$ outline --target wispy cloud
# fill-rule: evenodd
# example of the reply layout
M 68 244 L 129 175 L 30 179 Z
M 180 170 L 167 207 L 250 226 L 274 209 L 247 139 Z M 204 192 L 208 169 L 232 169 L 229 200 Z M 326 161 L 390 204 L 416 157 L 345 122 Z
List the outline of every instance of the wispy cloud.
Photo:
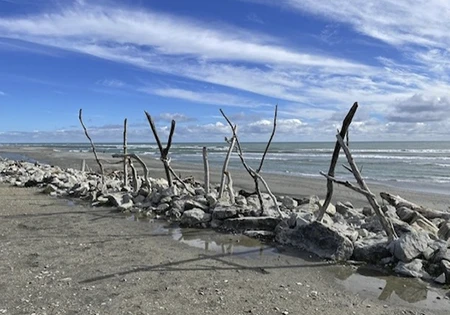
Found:
M 7 94 L 5 92 L 1 91 L 0 92 L 0 96 L 4 96 Z

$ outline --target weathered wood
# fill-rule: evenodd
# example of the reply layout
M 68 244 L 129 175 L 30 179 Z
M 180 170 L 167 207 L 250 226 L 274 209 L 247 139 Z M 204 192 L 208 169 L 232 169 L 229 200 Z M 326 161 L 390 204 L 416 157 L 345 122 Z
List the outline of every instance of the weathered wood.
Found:
M 225 184 L 225 175 L 227 171 L 228 173 L 228 167 L 232 152 L 233 151 L 236 144 L 236 138 L 234 135 L 236 132 L 236 126 L 233 126 L 234 130 L 233 135 L 229 143 L 230 144 L 226 155 L 222 169 L 220 185 L 219 191 L 218 198 L 221 199 L 223 195 Z
M 124 179 L 123 177 L 124 182 L 123 183 L 124 187 L 127 187 L 128 185 L 128 157 L 126 156 L 128 152 L 127 151 L 127 120 L 125 117 L 124 122 L 123 141 L 123 152 L 124 156 L 123 161 L 123 173 Z
M 205 194 L 209 194 L 210 186 L 210 172 L 209 167 L 208 152 L 207 147 L 203 147 L 203 152 L 204 172 L 204 184 Z
M 86 160 L 84 159 L 82 159 L 81 166 L 81 172 L 85 172 L 86 168 Z
M 263 200 L 259 186 L 259 181 L 261 181 L 265 187 L 272 200 L 274 200 L 275 207 L 280 217 L 283 216 L 275 197 L 271 191 L 267 183 L 264 179 L 260 174 L 260 173 L 264 160 L 269 148 L 276 130 L 276 126 L 277 110 L 278 106 L 275 107 L 274 122 L 273 127 L 271 135 L 260 162 L 260 165 L 256 171 L 248 165 L 244 157 L 243 151 L 238 137 L 236 131 L 236 126 L 234 126 L 230 120 L 223 111 L 221 108 L 220 111 L 223 116 L 229 125 L 233 133 L 233 137 L 234 137 L 236 141 L 237 153 L 240 159 L 242 164 L 254 181 L 255 185 L 255 190 L 258 196 L 260 203 L 261 211 L 264 212 L 264 205 Z
M 322 221 L 324 215 L 331 201 L 333 193 L 333 182 L 331 179 L 327 179 L 327 192 L 325 200 L 323 204 L 318 213 L 317 218 L 318 221 Z M 339 134 L 343 139 L 348 131 L 348 129 L 355 114 L 359 103 L 355 102 L 347 114 L 343 121 L 342 127 Z M 333 178 L 335 175 L 335 168 L 338 160 L 341 146 L 337 140 L 335 146 L 333 153 L 328 173 L 329 178 Z
M 115 158 L 122 158 L 126 159 L 131 158 L 135 159 L 142 167 L 144 171 L 144 178 L 146 185 L 146 186 L 150 188 L 150 184 L 149 177 L 148 178 L 149 171 L 147 166 L 145 162 L 137 155 L 133 153 L 130 153 L 126 154 L 113 154 L 112 157 Z
M 227 171 L 225 174 L 227 178 L 227 188 L 229 195 L 231 205 L 235 203 L 235 195 L 233 187 L 233 183 L 232 178 L 230 172 Z
M 131 169 L 132 173 L 133 185 L 133 191 L 138 192 L 140 188 L 139 181 L 136 168 L 135 168 L 133 163 L 132 162 L 130 158 L 129 163 L 129 165 Z
M 381 198 L 386 201 L 391 205 L 397 208 L 404 207 L 408 208 L 419 213 L 428 219 L 432 219 L 439 218 L 447 220 L 450 220 L 450 213 L 442 211 L 426 208 L 413 203 L 402 198 L 402 197 L 385 192 L 380 192 Z
M 348 188 L 366 196 L 368 195 L 371 197 L 373 197 L 376 196 L 371 193 L 354 185 L 347 181 L 342 181 L 330 176 L 327 174 L 323 172 L 320 172 L 321 176 L 322 175 L 329 180 L 330 180 L 337 184 L 342 185 Z
M 386 233 L 390 241 L 398 238 L 391 221 L 385 216 L 380 207 L 375 197 L 371 192 L 369 188 L 362 177 L 360 172 L 357 166 L 347 145 L 345 144 L 343 139 L 340 134 L 337 134 L 336 137 L 346 156 L 348 162 L 351 168 L 353 174 L 357 182 L 361 189 L 369 193 L 365 195 L 369 203 L 378 217 L 382 226 Z
M 83 121 L 82 116 L 82 109 L 80 109 L 79 112 L 79 120 L 84 130 L 85 134 L 89 141 L 91 145 L 95 159 L 98 165 L 99 165 L 101 177 L 102 177 L 102 184 L 104 184 L 104 170 L 103 166 L 98 157 L 95 146 L 93 142 Z
M 175 120 L 171 120 L 171 127 L 167 144 L 165 148 L 163 148 L 162 144 L 158 135 L 156 126 L 150 114 L 145 111 L 145 114 L 150 125 L 152 131 L 160 152 L 160 160 L 162 161 L 165 171 L 166 176 L 169 186 L 172 186 L 173 184 L 171 176 L 171 171 L 170 162 L 170 158 L 168 158 L 168 154 L 172 143 L 172 139 L 175 129 L 176 124 Z

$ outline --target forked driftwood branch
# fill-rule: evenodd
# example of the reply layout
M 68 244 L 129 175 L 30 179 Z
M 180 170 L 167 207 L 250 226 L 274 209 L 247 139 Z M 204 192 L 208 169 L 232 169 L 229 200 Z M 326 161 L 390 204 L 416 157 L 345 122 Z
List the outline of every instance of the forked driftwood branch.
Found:
M 166 178 L 168 182 L 169 186 L 173 186 L 171 174 L 174 174 L 173 170 L 171 171 L 170 163 L 170 159 L 168 155 L 172 142 L 172 138 L 174 133 L 176 124 L 175 120 L 172 120 L 167 144 L 165 148 L 163 148 L 162 144 L 158 135 L 156 126 L 150 114 L 145 111 L 145 114 L 152 130 L 155 139 L 160 153 L 160 159 L 162 162 L 165 170 Z
M 279 207 L 277 200 L 275 196 L 271 191 L 267 183 L 264 179 L 260 174 L 263 164 L 272 140 L 274 136 L 276 130 L 277 112 L 278 106 L 276 106 L 275 109 L 273 127 L 272 132 L 260 162 L 259 166 L 256 171 L 248 165 L 244 157 L 242 148 L 238 137 L 236 131 L 236 127 L 225 114 L 221 108 L 220 111 L 223 116 L 229 125 L 233 133 L 233 137 L 236 141 L 237 153 L 240 159 L 242 164 L 254 181 L 255 185 L 255 189 L 258 196 L 260 203 L 261 209 L 264 213 L 264 208 L 262 196 L 259 187 L 259 181 L 261 181 L 265 187 L 274 204 L 275 207 L 280 217 L 282 217 L 282 213 Z
M 162 161 L 165 171 L 166 177 L 170 188 L 172 185 L 173 187 L 172 176 L 191 194 L 194 194 L 195 192 L 187 186 L 185 182 L 178 176 L 170 165 L 170 159 L 168 155 L 171 147 L 176 124 L 175 120 L 171 120 L 171 126 L 169 134 L 168 141 L 164 149 L 157 132 L 156 126 L 150 114 L 145 111 L 146 116 L 151 128 L 157 144 L 158 148 L 160 152 L 160 160 Z
M 80 109 L 79 112 L 79 120 L 85 133 L 85 134 L 89 141 L 91 145 L 95 159 L 96 161 L 99 166 L 100 172 L 102 179 L 102 184 L 104 184 L 104 170 L 103 166 L 98 157 L 95 146 L 91 138 L 83 121 L 82 116 L 82 109 Z
M 372 193 L 362 177 L 361 173 L 356 164 L 348 147 L 345 143 L 341 135 L 338 133 L 336 136 L 338 142 L 342 148 L 345 154 L 351 169 L 351 171 L 355 178 L 360 189 L 360 191 L 356 190 L 357 187 L 352 185 L 349 183 L 344 185 L 348 187 L 365 195 L 369 203 L 378 217 L 382 226 L 386 233 L 390 242 L 398 237 L 395 231 L 391 221 L 386 217 L 380 207 L 374 194 Z M 328 177 L 324 174 L 329 180 L 334 181 L 332 177 Z
M 335 174 L 335 168 L 338 160 L 341 146 L 338 140 L 336 142 L 329 169 L 328 173 L 327 182 L 327 192 L 325 200 L 317 215 L 317 220 L 321 221 L 331 201 L 333 194 L 333 180 L 330 178 L 334 178 Z M 356 101 L 347 114 L 343 121 L 342 127 L 340 133 L 341 138 L 344 138 L 348 133 L 348 129 L 358 107 L 358 103 Z

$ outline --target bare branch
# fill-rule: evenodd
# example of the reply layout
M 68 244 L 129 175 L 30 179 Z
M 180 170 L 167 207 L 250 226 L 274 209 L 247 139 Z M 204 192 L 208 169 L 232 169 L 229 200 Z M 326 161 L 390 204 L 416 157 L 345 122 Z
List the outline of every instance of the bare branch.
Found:
M 261 171 L 265 158 L 272 141 L 275 134 L 277 123 L 277 119 L 278 105 L 276 105 L 275 108 L 274 118 L 273 123 L 273 127 L 272 132 L 266 147 L 260 162 L 260 164 L 257 170 L 255 171 L 258 173 Z
M 145 162 L 137 155 L 133 153 L 129 153 L 127 154 L 113 154 L 112 157 L 115 158 L 122 158 L 126 159 L 128 158 L 132 158 L 139 162 L 142 167 L 143 167 L 144 171 L 144 179 L 147 186 L 148 187 L 150 187 L 150 183 L 148 175 L 149 171 L 147 166 Z
M 125 117 L 124 122 L 123 141 L 123 155 L 124 153 L 123 164 L 124 183 L 124 187 L 127 187 L 128 185 L 128 159 L 126 156 L 128 152 L 127 151 L 127 120 Z
M 98 157 L 95 146 L 91 138 L 88 133 L 87 129 L 83 122 L 82 115 L 82 109 L 80 109 L 79 112 L 79 120 L 84 130 L 86 136 L 90 142 L 93 152 L 95 158 L 98 165 L 99 165 L 100 171 L 102 178 L 102 183 L 104 183 L 104 170 L 103 166 Z
M 321 175 L 337 184 L 342 185 L 357 192 L 366 196 L 368 195 L 372 197 L 376 197 L 373 194 L 350 183 L 351 182 L 338 180 L 336 178 L 332 177 L 327 174 L 323 172 L 320 172 Z
M 210 183 L 210 172 L 209 167 L 208 154 L 207 147 L 203 147 L 203 152 L 204 170 L 204 184 L 205 194 L 207 194 L 209 193 Z

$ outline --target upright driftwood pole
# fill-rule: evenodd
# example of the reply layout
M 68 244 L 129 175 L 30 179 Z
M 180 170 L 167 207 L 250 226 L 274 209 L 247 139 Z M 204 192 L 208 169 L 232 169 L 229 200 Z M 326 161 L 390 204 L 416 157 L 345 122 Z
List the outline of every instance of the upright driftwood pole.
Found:
M 232 152 L 234 149 L 236 143 L 236 139 L 235 135 L 237 126 L 234 126 L 233 134 L 232 138 L 227 142 L 229 142 L 229 146 L 224 162 L 222 169 L 220 186 L 219 190 L 218 199 L 222 198 L 224 192 L 225 184 L 225 178 L 226 174 L 228 171 L 228 167 Z
M 87 129 L 83 122 L 82 115 L 82 109 L 80 109 L 79 112 L 79 120 L 82 126 L 86 136 L 88 139 L 91 145 L 95 159 L 98 165 L 99 165 L 101 177 L 102 177 L 102 184 L 104 184 L 104 170 L 103 166 L 98 157 L 95 146 L 91 138 L 88 133 Z
M 157 132 L 156 126 L 150 114 L 145 111 L 146 116 L 151 128 L 157 144 L 160 152 L 160 160 L 162 161 L 165 171 L 166 176 L 169 186 L 173 186 L 171 174 L 172 174 L 170 167 L 170 159 L 168 158 L 168 154 L 172 143 L 172 139 L 175 129 L 176 124 L 175 120 L 171 120 L 171 127 L 167 144 L 164 149 Z
M 258 196 L 260 203 L 261 209 L 264 213 L 264 208 L 262 196 L 259 187 L 259 181 L 261 181 L 265 187 L 274 204 L 275 207 L 280 217 L 282 217 L 282 213 L 278 205 L 277 200 L 275 196 L 271 191 L 267 183 L 260 174 L 263 164 L 272 140 L 274 136 L 276 130 L 277 110 L 278 106 L 276 106 L 275 109 L 274 119 L 272 132 L 260 162 L 260 164 L 257 170 L 255 170 L 246 163 L 240 143 L 239 139 L 236 133 L 236 126 L 234 126 L 230 120 L 223 111 L 221 108 L 220 111 L 223 116 L 229 125 L 233 133 L 233 137 L 234 137 L 236 141 L 237 153 L 240 159 L 242 164 L 254 181 L 255 185 L 255 189 Z
M 124 156 L 123 163 L 123 168 L 124 184 L 123 182 L 124 187 L 127 187 L 128 185 L 128 159 L 126 155 L 127 155 L 127 120 L 125 117 L 124 122 L 123 141 L 123 152 Z
M 322 221 L 324 215 L 331 201 L 333 193 L 333 181 L 329 178 L 327 178 L 327 192 L 325 200 L 318 213 L 317 218 L 318 221 Z M 343 139 L 346 135 L 349 127 L 358 107 L 358 103 L 356 101 L 349 111 L 344 119 L 341 130 L 339 134 Z M 328 176 L 332 178 L 335 174 L 335 168 L 338 160 L 341 146 L 338 140 L 336 142 L 329 169 Z
M 203 152 L 202 150 L 203 155 L 204 169 L 204 184 L 205 194 L 209 194 L 210 184 L 210 174 L 208 156 L 208 152 L 207 147 L 203 147 Z

